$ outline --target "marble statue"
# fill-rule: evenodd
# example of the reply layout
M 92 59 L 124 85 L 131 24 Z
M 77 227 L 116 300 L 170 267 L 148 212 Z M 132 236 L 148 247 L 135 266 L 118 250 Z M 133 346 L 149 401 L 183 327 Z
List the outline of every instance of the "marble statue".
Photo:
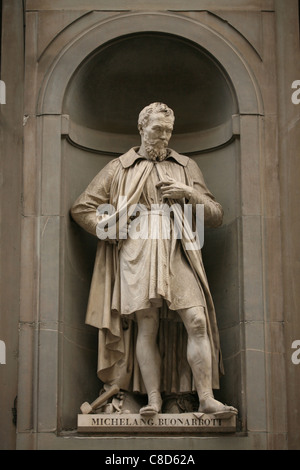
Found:
M 223 210 L 206 186 L 201 172 L 195 161 L 168 148 L 175 120 L 173 111 L 164 103 L 153 103 L 142 110 L 137 121 L 142 144 L 108 163 L 93 180 L 71 208 L 71 217 L 83 228 L 99 238 L 86 318 L 86 323 L 99 329 L 98 364 L 98 376 L 108 390 L 113 387 L 113 395 L 117 390 L 134 394 L 146 394 L 148 401 L 138 410 L 142 416 L 153 415 L 163 412 L 163 402 L 167 397 L 191 394 L 197 397 L 198 412 L 210 414 L 215 413 L 222 417 L 238 413 L 234 407 L 225 405 L 214 398 L 213 389 L 219 388 L 219 378 L 223 371 L 218 330 L 214 306 L 204 268 L 199 244 L 189 247 L 190 233 L 197 239 L 194 229 L 186 223 L 180 237 L 175 226 L 177 218 L 183 215 L 185 204 L 192 208 L 192 221 L 196 218 L 198 205 L 204 207 L 204 224 L 209 227 L 217 227 L 222 224 Z

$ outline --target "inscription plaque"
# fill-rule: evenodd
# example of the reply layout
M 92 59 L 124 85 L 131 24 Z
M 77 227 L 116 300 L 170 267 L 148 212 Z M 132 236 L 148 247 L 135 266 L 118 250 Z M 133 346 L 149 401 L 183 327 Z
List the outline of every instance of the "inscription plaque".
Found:
M 202 433 L 207 432 L 228 433 L 236 431 L 236 416 L 234 415 L 225 419 L 219 418 L 212 414 L 193 413 L 175 414 L 158 414 L 151 417 L 143 417 L 139 414 L 78 414 L 78 424 L 77 428 L 79 432 L 96 433 L 132 433 L 136 432 L 159 433 L 180 433 L 185 432 Z

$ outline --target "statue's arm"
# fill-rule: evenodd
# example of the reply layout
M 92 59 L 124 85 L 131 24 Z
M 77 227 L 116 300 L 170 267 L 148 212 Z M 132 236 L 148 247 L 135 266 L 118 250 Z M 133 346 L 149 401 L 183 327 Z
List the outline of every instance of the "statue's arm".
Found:
M 199 167 L 196 162 L 190 159 L 188 166 L 188 170 L 190 175 L 193 182 L 188 199 L 188 203 L 193 205 L 193 208 L 196 209 L 196 204 L 204 204 L 204 218 L 205 226 L 210 227 L 217 227 L 221 225 L 223 221 L 223 215 L 224 213 L 221 205 L 217 202 L 212 194 L 207 187 L 204 180 L 203 175 Z
M 71 216 L 75 222 L 76 222 L 89 233 L 96 235 L 96 230 L 98 221 L 97 216 L 97 208 L 102 204 L 108 204 L 110 199 L 110 189 L 112 180 L 119 167 L 119 161 L 116 159 L 110 162 L 99 172 L 86 189 L 78 198 L 73 205 L 70 211 Z

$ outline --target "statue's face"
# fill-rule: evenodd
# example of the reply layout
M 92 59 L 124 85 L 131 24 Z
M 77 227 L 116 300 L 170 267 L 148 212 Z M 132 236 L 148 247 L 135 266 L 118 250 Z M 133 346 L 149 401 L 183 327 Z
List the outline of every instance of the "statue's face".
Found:
M 160 153 L 165 151 L 167 147 L 172 134 L 173 126 L 173 119 L 164 115 L 163 113 L 158 113 L 150 115 L 147 125 L 143 128 L 141 134 L 144 141 L 146 147 L 151 147 Z

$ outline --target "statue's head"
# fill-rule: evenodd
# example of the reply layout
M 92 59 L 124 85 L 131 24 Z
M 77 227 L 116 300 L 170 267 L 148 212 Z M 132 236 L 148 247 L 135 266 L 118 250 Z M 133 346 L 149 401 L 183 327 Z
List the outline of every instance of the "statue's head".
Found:
M 156 159 L 157 158 L 165 158 L 167 151 L 168 144 L 172 134 L 175 118 L 173 110 L 163 103 L 156 102 L 158 103 L 153 103 L 146 107 L 140 112 L 138 122 L 138 127 L 141 137 L 142 142 L 150 158 Z

